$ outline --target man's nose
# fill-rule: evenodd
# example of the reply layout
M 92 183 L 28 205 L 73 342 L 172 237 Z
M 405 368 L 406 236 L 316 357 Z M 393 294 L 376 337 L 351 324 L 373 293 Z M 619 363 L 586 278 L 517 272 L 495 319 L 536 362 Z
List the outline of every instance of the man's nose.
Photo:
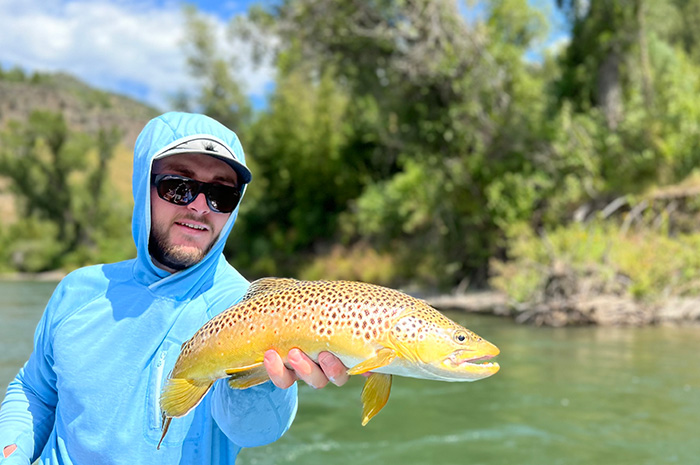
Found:
M 208 203 L 206 199 L 206 196 L 204 192 L 200 192 L 197 196 L 194 201 L 187 205 L 188 208 L 198 213 L 203 214 L 208 213 L 210 210 Z

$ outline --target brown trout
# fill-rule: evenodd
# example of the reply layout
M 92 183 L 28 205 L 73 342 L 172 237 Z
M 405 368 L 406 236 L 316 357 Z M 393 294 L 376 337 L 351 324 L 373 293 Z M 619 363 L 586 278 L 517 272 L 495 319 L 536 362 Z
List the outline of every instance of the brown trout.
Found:
M 282 278 L 264 278 L 252 283 L 243 300 L 210 320 L 182 345 L 181 352 L 161 394 L 160 403 L 164 419 L 162 442 L 172 418 L 184 416 L 198 404 L 217 378 L 226 378 L 233 389 L 243 389 L 263 383 L 269 379 L 263 364 L 264 353 L 269 349 L 275 349 L 285 361 L 290 348 L 298 348 L 316 361 L 321 351 L 333 352 L 348 368 L 348 374 L 355 375 L 370 372 L 361 394 L 364 425 L 383 408 L 388 399 L 391 385 L 391 375 L 446 381 L 475 381 L 495 374 L 499 369 L 499 364 L 483 362 L 499 354 L 499 349 L 469 330 L 453 322 L 425 302 L 393 289 L 359 282 L 337 281 L 305 281 Z

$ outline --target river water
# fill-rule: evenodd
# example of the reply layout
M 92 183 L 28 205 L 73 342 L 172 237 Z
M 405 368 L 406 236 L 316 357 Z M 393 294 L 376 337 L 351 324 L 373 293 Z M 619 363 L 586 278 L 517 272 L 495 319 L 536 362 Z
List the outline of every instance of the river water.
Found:
M 346 386 L 316 390 L 301 386 L 299 412 L 291 429 L 282 439 L 268 446 L 243 450 L 237 463 L 245 465 L 270 464 L 404 464 L 476 464 L 491 465 L 618 464 L 623 465 L 700 464 L 700 327 L 595 328 L 538 328 L 516 325 L 507 319 L 451 313 L 447 315 L 499 346 L 501 371 L 491 378 L 472 383 L 449 383 L 395 377 L 389 403 L 365 428 L 360 423 L 362 377 L 354 377 Z M 33 330 L 56 283 L 0 282 L 0 389 L 4 389 L 31 352 Z

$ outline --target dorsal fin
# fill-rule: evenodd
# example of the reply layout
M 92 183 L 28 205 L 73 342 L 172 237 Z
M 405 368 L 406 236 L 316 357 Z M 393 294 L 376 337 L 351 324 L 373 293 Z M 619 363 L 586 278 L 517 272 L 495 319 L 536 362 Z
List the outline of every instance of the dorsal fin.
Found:
M 243 301 L 272 292 L 296 286 L 303 281 L 290 278 L 278 278 L 270 277 L 268 278 L 261 278 L 251 283 L 246 293 L 242 299 Z

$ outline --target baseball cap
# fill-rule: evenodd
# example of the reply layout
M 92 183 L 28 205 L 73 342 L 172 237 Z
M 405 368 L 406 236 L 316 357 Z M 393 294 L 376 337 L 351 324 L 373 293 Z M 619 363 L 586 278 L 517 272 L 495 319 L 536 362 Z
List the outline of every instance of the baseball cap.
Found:
M 175 154 L 192 153 L 199 153 L 204 154 L 218 158 L 228 163 L 238 175 L 242 183 L 246 184 L 250 182 L 252 178 L 252 173 L 238 158 L 233 150 L 223 140 L 211 135 L 193 135 L 176 141 L 172 144 L 165 147 L 152 158 L 155 159 L 161 159 Z

